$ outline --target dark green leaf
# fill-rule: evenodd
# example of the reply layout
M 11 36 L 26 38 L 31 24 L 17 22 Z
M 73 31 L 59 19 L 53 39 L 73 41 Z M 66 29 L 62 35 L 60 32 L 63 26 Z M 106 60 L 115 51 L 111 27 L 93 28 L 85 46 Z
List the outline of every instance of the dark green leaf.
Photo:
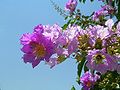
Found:
M 82 0 L 79 0 L 79 2 L 82 2 Z
M 85 3 L 86 0 L 79 0 L 79 2 L 81 2 Z
M 89 69 L 87 67 L 85 62 L 84 68 L 84 72 L 89 71 Z
M 91 0 L 92 3 L 94 0 Z
M 115 0 L 117 5 L 118 5 L 118 0 Z
M 107 5 L 109 2 L 109 0 L 106 0 Z
M 84 56 L 82 60 L 78 65 L 78 72 L 77 73 L 80 78 L 82 70 L 82 69 L 84 65 L 86 58 Z
M 61 28 L 64 30 L 67 28 L 68 24 L 63 24 L 65 25 Z
M 73 25 L 75 23 L 76 19 L 72 20 L 71 20 L 70 24 Z
M 115 4 L 115 1 L 112 1 L 112 5 L 114 8 Z
M 87 0 L 83 0 L 83 3 L 87 2 L 85 1 Z
M 71 22 L 71 18 L 67 23 L 68 24 L 64 24 L 62 27 L 63 30 L 67 30 L 66 29 L 70 23 Z
M 71 90 L 76 90 L 74 86 L 72 86 Z
M 120 21 L 120 2 L 119 0 L 118 9 L 118 21 Z
M 68 19 L 69 16 L 67 16 L 66 15 L 65 20 Z

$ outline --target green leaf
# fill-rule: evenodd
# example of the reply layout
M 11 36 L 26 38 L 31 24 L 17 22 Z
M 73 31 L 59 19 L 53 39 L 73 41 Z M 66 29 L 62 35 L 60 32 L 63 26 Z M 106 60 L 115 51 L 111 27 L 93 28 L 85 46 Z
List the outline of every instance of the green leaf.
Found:
M 66 15 L 65 20 L 68 19 L 69 16 L 67 16 Z
M 84 72 L 89 71 L 89 69 L 87 67 L 85 62 L 84 68 Z
M 86 61 L 86 57 L 87 53 L 85 51 L 81 51 L 81 55 L 83 56 L 81 62 L 79 62 L 77 69 L 78 69 L 77 74 L 78 74 L 78 78 L 77 83 L 80 84 L 80 79 L 83 67 L 84 67 Z
M 109 1 L 110 0 L 106 0 L 107 5 Z
M 79 2 L 81 2 L 85 3 L 87 1 L 85 0 L 79 0 Z M 92 2 L 95 0 L 90 0 Z
M 78 61 L 76 62 L 81 62 L 83 58 L 83 56 L 82 55 L 78 53 L 75 57 L 75 59 Z
M 85 1 L 87 0 L 83 0 L 83 3 L 87 2 Z
M 114 8 L 115 4 L 115 1 L 112 1 L 112 5 Z
M 85 3 L 87 1 L 85 0 L 79 0 L 79 2 L 81 2 Z
M 119 0 L 118 9 L 118 21 L 120 21 L 120 2 Z
M 67 23 L 68 24 L 64 24 L 62 27 L 63 30 L 67 30 L 66 29 L 70 23 L 71 22 L 71 18 Z
M 68 24 L 64 24 L 62 28 L 64 31 L 68 26 Z
M 118 6 L 118 0 L 114 0 L 117 2 L 115 2 Z
M 86 59 L 87 58 L 83 57 L 81 62 L 79 63 L 77 69 L 78 67 L 78 72 L 77 73 L 80 78 L 81 74 L 84 64 L 86 60 Z
M 76 90 L 74 86 L 72 86 L 71 90 Z
M 79 2 L 82 2 L 82 0 L 79 0 Z
M 94 0 L 91 0 L 92 3 Z
M 70 24 L 73 25 L 76 21 L 76 19 L 72 20 L 71 20 Z

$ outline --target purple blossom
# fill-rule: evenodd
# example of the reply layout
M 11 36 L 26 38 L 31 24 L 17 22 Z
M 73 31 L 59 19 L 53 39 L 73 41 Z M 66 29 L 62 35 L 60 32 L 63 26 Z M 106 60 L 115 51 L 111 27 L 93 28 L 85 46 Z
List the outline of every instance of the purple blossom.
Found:
M 41 33 L 44 31 L 43 25 L 41 24 L 40 24 L 36 26 L 35 25 L 34 32 Z
M 34 32 L 31 34 L 23 34 L 23 35 L 20 40 L 21 40 L 21 44 L 23 44 L 23 46 L 21 50 L 25 53 L 23 57 L 24 62 L 27 63 L 27 62 L 32 63 L 33 68 L 34 67 L 36 66 L 41 62 L 39 61 L 46 60 L 44 61 L 49 61 L 49 59 L 52 55 L 53 54 L 55 53 L 54 47 L 54 43 L 51 41 L 52 40 L 44 36 L 41 32 L 37 33 L 38 32 L 34 33 Z
M 55 65 L 59 64 L 58 59 L 56 58 L 50 58 L 48 63 L 47 61 L 46 64 L 47 64 L 51 67 L 49 68 L 53 68 Z
M 105 23 L 106 26 L 111 30 L 114 24 L 113 20 L 112 19 L 108 19 Z
M 115 70 L 118 71 L 116 72 L 120 74 L 120 54 L 115 56 L 114 57 L 117 63 L 116 66 Z
M 102 50 L 91 50 L 88 52 L 87 59 L 87 66 L 89 69 L 96 70 L 102 73 L 108 72 L 106 71 L 108 70 L 113 71 L 115 68 L 117 64 L 115 60 L 114 62 L 114 58 L 110 55 L 106 53 L 104 49 Z
M 68 53 L 71 54 L 75 51 L 76 51 L 78 43 L 78 38 L 77 38 L 79 30 L 80 27 L 78 26 L 70 26 L 70 28 L 69 26 L 65 32 L 63 32 L 67 39 L 68 49 Z
M 91 37 L 90 39 L 91 35 L 89 32 L 91 30 L 88 29 L 84 30 L 80 29 L 78 36 L 79 46 L 77 47 L 81 48 L 88 49 L 92 47 L 93 46 L 93 42 Z
M 118 64 L 116 68 L 116 69 L 119 75 L 120 73 L 120 64 Z
M 70 11 L 71 14 L 74 10 L 75 12 L 75 9 L 77 5 L 77 0 L 69 0 L 66 4 L 66 5 L 65 9 Z
M 105 16 L 109 14 L 112 14 L 114 12 L 114 8 L 113 7 L 109 5 L 104 5 L 106 6 L 101 6 L 103 7 L 99 10 L 94 12 L 93 19 L 94 20 L 96 21 L 97 19 L 98 21 L 101 16 Z
M 65 57 L 69 57 L 68 48 L 63 46 L 59 46 L 56 48 L 56 52 L 58 56 L 60 56 L 64 55 Z
M 71 54 L 77 50 L 78 40 L 77 41 L 77 36 L 79 31 L 79 27 L 77 26 L 70 26 L 66 29 L 68 30 L 63 31 L 62 35 L 61 36 L 58 40 L 59 44 L 57 50 L 59 52 L 56 52 L 60 55 L 61 52 L 61 55 L 65 55 L 67 57 Z
M 60 36 L 62 32 L 62 29 L 59 25 L 55 24 L 51 26 L 49 25 L 40 25 L 42 24 L 39 25 L 34 28 L 34 32 L 39 33 L 43 33 L 41 34 L 47 38 L 51 39 L 52 42 L 56 43 L 56 41 Z
M 33 41 L 33 34 L 27 33 L 25 35 L 24 33 L 20 39 L 21 41 L 22 46 L 23 45 L 25 45 L 30 43 L 31 41 L 32 39 Z
M 116 28 L 116 32 L 120 38 L 120 23 L 119 21 Z
M 93 75 L 89 72 L 88 71 L 85 73 L 84 74 L 80 79 L 81 82 L 84 90 L 91 90 L 91 88 L 95 88 L 93 86 L 95 83 L 100 77 L 100 76 L 96 74 L 94 75 Z
M 109 37 L 110 33 L 109 29 L 107 28 L 109 27 L 105 27 L 98 25 L 97 26 L 89 27 L 89 28 L 88 32 L 89 30 L 88 34 L 89 32 L 89 37 L 92 43 L 91 44 L 92 47 L 96 48 L 100 48 L 104 47 L 106 42 L 105 39 Z
M 97 26 L 91 27 L 89 32 L 92 38 L 96 38 L 94 39 L 100 38 L 102 40 L 107 38 L 110 34 L 110 32 L 106 26 L 106 28 L 102 26 L 98 25 Z

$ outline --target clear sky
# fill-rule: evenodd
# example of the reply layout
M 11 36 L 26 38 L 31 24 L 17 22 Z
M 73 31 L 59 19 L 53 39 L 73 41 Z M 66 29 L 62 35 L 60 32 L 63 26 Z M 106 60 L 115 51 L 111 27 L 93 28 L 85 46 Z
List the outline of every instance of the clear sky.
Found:
M 77 90 L 79 90 L 79 85 L 75 82 L 77 77 L 76 72 L 77 68 L 76 61 L 73 59 L 69 59 L 59 65 L 56 66 L 52 69 L 49 68 L 49 66 L 45 65 L 44 62 L 40 63 L 34 70 L 30 64 L 25 64 L 22 60 L 21 58 L 23 54 L 20 50 L 21 46 L 19 40 L 19 39 L 23 33 L 32 32 L 32 29 L 37 25 L 41 23 L 42 24 L 48 24 L 53 25 L 51 24 L 57 23 L 62 26 L 65 22 L 63 17 L 58 14 L 54 9 L 49 0 L 0 0 L 0 87 L 4 90 L 70 90 L 70 89 L 74 84 Z M 87 14 L 92 12 L 92 11 L 97 9 L 101 6 L 98 5 L 101 3 L 96 1 L 98 0 L 94 0 L 97 2 L 91 4 L 88 2 L 84 5 L 85 4 L 80 4 L 78 5 L 83 13 Z M 67 1 L 68 0 L 53 0 L 57 3 L 64 9 L 64 6 Z

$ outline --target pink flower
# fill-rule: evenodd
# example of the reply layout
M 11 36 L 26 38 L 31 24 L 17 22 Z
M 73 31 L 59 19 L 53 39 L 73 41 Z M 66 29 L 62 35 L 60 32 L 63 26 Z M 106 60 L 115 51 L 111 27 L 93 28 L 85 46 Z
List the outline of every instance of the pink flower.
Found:
M 49 39 L 45 37 L 40 33 L 34 33 L 30 34 L 23 34 L 22 39 L 21 37 L 21 42 L 23 45 L 23 46 L 21 50 L 25 53 L 23 57 L 24 62 L 27 63 L 27 62 L 32 63 L 33 68 L 34 67 L 36 66 L 41 62 L 39 61 L 46 60 L 44 61 L 49 61 L 49 57 L 50 58 L 53 53 L 54 55 L 55 50 L 54 52 L 54 43 Z
M 56 42 L 58 38 L 59 38 L 62 33 L 62 29 L 59 25 L 55 24 L 51 26 L 49 25 L 42 25 L 41 24 L 37 25 L 34 29 L 35 34 L 36 33 L 40 33 L 47 38 L 52 39 L 50 40 L 54 43 L 58 43 Z
M 103 7 L 99 10 L 94 12 L 93 19 L 94 20 L 96 21 L 97 19 L 98 21 L 101 16 L 106 16 L 106 15 L 114 13 L 114 11 L 115 11 L 113 7 L 109 5 L 104 5 L 106 6 L 101 6 Z
M 70 11 L 71 14 L 74 10 L 75 12 L 75 9 L 77 5 L 77 0 L 69 0 L 66 4 L 66 8 L 65 9 Z
M 87 64 L 86 64 L 89 69 L 95 70 L 100 72 L 103 73 L 107 72 L 107 70 L 113 71 L 114 70 L 115 70 L 117 63 L 118 62 L 115 62 L 113 57 L 106 53 L 104 49 L 102 50 L 90 50 L 88 53 L 87 58 L 87 62 L 88 60 Z
M 49 68 L 53 68 L 55 65 L 59 64 L 58 59 L 56 58 L 50 58 L 48 63 L 47 61 L 46 64 L 47 64 L 51 67 Z
M 64 31 L 63 32 L 59 39 L 58 40 L 59 44 L 58 42 L 58 48 L 55 49 L 57 49 L 57 53 L 60 55 L 65 55 L 67 58 L 69 56 L 77 50 L 78 40 L 77 41 L 77 36 L 79 31 L 79 27 L 77 26 L 70 26 Z
M 114 24 L 113 20 L 111 19 L 110 19 L 106 21 L 105 24 L 110 30 L 111 30 Z
M 23 34 L 21 38 L 20 38 L 22 46 L 23 45 L 25 45 L 30 43 L 31 41 L 32 39 L 33 41 L 33 35 L 29 33 L 25 33 L 27 34 Z
M 116 69 L 119 75 L 120 73 L 120 64 L 118 64 L 117 67 L 117 69 Z
M 120 22 L 118 22 L 116 30 L 116 32 L 118 35 L 119 37 L 120 35 Z
M 101 76 L 96 75 L 98 74 L 93 75 L 89 72 L 88 71 L 85 73 L 84 74 L 80 79 L 81 82 L 84 90 L 91 90 L 93 88 L 95 87 L 93 87 L 95 83 L 100 77 Z

